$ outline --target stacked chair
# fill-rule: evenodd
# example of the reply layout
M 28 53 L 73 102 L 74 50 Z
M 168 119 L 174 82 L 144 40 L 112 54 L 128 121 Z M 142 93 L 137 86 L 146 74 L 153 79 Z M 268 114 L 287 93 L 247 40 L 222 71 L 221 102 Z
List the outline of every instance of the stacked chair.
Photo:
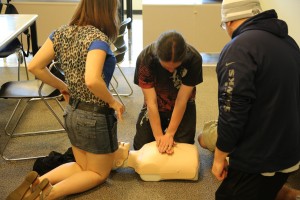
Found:
M 133 91 L 133 90 L 129 82 L 121 68 L 120 65 L 124 60 L 125 55 L 128 50 L 128 48 L 124 38 L 127 34 L 127 27 L 129 23 L 130 25 L 131 19 L 132 18 L 126 18 L 121 24 L 119 30 L 119 34 L 117 38 L 113 44 L 113 48 L 115 49 L 113 52 L 116 58 L 117 63 L 116 65 L 116 69 L 118 69 L 126 83 L 128 87 L 129 91 L 128 93 L 123 93 L 119 91 L 118 90 L 119 82 L 116 77 L 117 76 L 113 76 L 113 80 L 117 83 L 116 84 L 114 87 L 112 83 L 111 86 L 113 89 L 115 93 L 119 98 L 120 100 L 120 96 L 128 96 L 132 95 Z

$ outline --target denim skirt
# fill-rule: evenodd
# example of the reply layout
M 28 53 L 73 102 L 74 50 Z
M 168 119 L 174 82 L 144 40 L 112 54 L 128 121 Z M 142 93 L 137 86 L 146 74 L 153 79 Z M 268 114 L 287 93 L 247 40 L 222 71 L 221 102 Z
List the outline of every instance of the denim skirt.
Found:
M 91 111 L 86 111 L 78 109 L 74 109 L 72 106 L 68 105 L 65 110 L 64 115 L 65 128 L 71 143 L 74 146 L 85 151 L 96 154 L 103 154 L 112 153 L 118 149 L 117 128 L 117 120 L 115 114 L 103 114 Z

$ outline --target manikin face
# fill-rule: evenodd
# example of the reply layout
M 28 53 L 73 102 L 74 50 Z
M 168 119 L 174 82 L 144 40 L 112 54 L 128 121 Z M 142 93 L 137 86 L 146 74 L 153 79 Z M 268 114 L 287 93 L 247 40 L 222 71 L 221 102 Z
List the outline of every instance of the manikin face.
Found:
M 128 159 L 129 150 L 130 148 L 130 144 L 128 143 L 123 142 L 119 142 L 119 147 L 117 151 L 115 152 L 115 156 L 113 164 L 113 169 L 116 169 L 122 166 L 123 165 L 125 160 Z
M 171 73 L 172 73 L 176 70 L 175 69 L 179 67 L 182 63 L 180 60 L 180 62 L 176 62 L 170 61 L 167 62 L 160 60 L 159 61 L 163 68 L 170 72 Z

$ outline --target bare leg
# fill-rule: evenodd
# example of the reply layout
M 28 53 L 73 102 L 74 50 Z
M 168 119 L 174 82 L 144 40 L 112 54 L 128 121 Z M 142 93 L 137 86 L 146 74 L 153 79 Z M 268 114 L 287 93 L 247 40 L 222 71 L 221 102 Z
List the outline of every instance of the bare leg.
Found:
M 39 178 L 39 180 L 43 180 L 44 178 L 48 178 L 51 184 L 54 185 L 59 182 L 66 179 L 67 178 L 73 175 L 78 172 L 81 172 L 82 170 L 80 166 L 75 162 L 69 162 L 71 163 L 66 163 L 62 165 L 61 165 L 45 174 Z
M 107 154 L 94 154 L 86 152 L 77 148 L 73 146 L 72 148 L 75 157 L 76 163 L 69 163 L 62 165 L 46 174 L 39 179 L 41 180 L 47 177 L 50 181 L 50 183 L 54 185 L 47 199 L 56 199 L 68 195 L 82 192 L 86 191 L 104 182 L 108 176 L 111 170 L 113 161 L 114 155 L 113 153 Z

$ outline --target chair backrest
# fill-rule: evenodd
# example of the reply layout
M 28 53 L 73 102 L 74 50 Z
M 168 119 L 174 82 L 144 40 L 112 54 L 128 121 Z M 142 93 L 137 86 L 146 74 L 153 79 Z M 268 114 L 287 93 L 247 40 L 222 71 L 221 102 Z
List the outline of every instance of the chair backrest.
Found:
M 119 34 L 113 44 L 115 46 L 116 50 L 113 52 L 116 58 L 117 64 L 119 64 L 124 61 L 125 54 L 127 51 L 127 46 L 124 37 L 126 33 L 126 29 L 127 25 L 131 22 L 131 18 L 126 18 L 121 24 L 119 30 Z
M 125 45 L 126 43 L 125 42 L 124 35 L 118 35 L 118 36 L 113 44 L 117 49 Z
M 129 18 L 131 17 L 127 18 L 123 21 L 121 22 L 119 30 L 119 35 L 121 35 L 125 33 L 127 25 L 131 22 L 131 18 Z
M 124 45 L 113 52 L 116 57 L 118 54 L 126 53 L 128 49 L 126 45 L 124 43 Z
M 125 55 L 126 51 L 125 52 L 121 52 L 120 54 L 115 55 L 117 64 L 119 64 L 123 62 L 124 60 Z
M 116 49 L 118 49 L 124 46 L 125 45 L 126 45 L 124 37 L 126 33 L 126 29 L 127 25 L 131 22 L 131 18 L 126 18 L 121 24 L 119 30 L 119 34 L 113 44 L 114 45 Z
M 0 13 L 3 14 L 19 14 L 17 10 L 14 5 L 7 3 L 1 3 L 0 1 Z

